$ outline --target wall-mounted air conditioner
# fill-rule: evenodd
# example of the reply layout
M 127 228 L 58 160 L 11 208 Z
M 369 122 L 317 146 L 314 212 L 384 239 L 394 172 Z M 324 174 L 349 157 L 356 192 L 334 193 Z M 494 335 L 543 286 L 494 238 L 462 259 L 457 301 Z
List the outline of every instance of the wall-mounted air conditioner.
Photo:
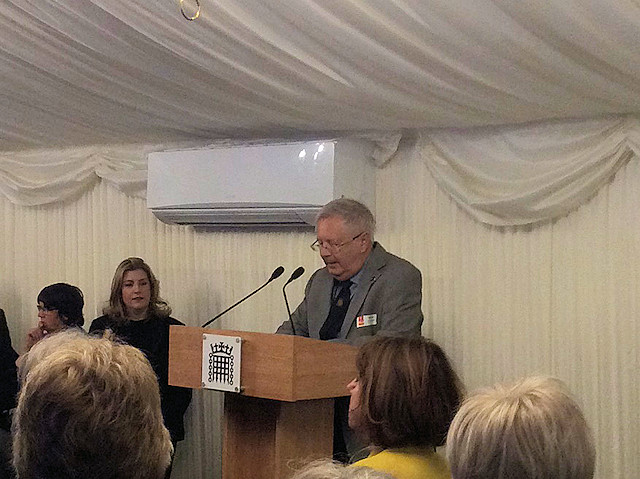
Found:
M 148 155 L 147 205 L 162 222 L 203 227 L 226 228 L 266 226 L 307 227 L 314 224 L 314 219 L 321 206 L 334 199 L 343 196 L 358 199 L 375 211 L 375 167 L 370 157 L 374 145 L 364 140 L 338 140 L 254 145 L 158 152 Z

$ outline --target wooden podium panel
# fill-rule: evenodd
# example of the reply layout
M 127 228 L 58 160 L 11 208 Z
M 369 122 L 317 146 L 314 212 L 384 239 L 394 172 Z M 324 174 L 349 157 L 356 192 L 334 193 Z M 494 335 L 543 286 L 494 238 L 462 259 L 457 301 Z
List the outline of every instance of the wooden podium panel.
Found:
M 223 441 L 222 478 L 227 479 L 247 478 L 258 479 L 284 479 L 293 473 L 292 466 L 297 466 L 311 460 L 331 457 L 333 445 L 333 421 L 334 399 L 321 399 L 293 402 L 285 402 L 259 398 L 254 398 L 230 393 L 225 395 Z
M 343 396 L 347 395 L 346 385 L 356 376 L 355 359 L 358 349 L 348 345 L 317 340 L 296 336 L 225 330 L 219 330 L 180 326 L 170 326 L 169 372 L 169 385 L 201 389 L 202 347 L 202 335 L 206 333 L 230 336 L 238 336 L 242 338 L 242 355 L 241 384 L 244 395 L 286 401 L 293 401 Z
M 294 336 L 208 329 L 180 326 L 170 326 L 169 384 L 193 388 L 201 388 L 202 352 L 203 333 L 242 337 L 241 381 L 242 393 L 225 393 L 223 428 L 223 454 L 222 463 L 223 479 L 283 479 L 292 474 L 291 466 L 332 455 L 334 398 L 348 395 L 346 386 L 356 375 L 355 360 L 357 348 L 347 345 Z

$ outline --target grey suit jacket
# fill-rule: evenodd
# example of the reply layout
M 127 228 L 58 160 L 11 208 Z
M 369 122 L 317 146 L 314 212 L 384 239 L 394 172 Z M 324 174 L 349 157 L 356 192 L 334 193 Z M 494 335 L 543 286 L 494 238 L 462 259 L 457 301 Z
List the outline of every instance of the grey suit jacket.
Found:
M 420 336 L 423 317 L 421 309 L 422 290 L 422 280 L 420 271 L 409 262 L 385 251 L 380 244 L 374 243 L 373 249 L 363 267 L 359 282 L 351 301 L 337 341 L 360 345 L 378 334 L 390 336 Z M 296 335 L 319 339 L 319 332 L 329 313 L 333 283 L 333 278 L 327 271 L 325 267 L 314 272 L 307 284 L 305 291 L 305 298 L 292 315 Z M 292 334 L 291 324 L 286 320 L 276 331 L 281 334 Z M 362 315 L 375 315 L 375 320 L 369 316 L 367 324 L 358 326 L 356 319 Z

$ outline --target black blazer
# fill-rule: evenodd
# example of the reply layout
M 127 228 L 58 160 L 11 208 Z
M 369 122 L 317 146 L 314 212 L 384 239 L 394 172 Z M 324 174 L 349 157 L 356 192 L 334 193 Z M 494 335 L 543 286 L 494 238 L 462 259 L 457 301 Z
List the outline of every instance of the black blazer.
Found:
M 0 308 L 0 412 L 14 408 L 16 404 L 16 397 L 18 390 L 17 370 L 15 362 L 18 356 L 16 352 L 12 347 L 10 336 L 4 311 Z

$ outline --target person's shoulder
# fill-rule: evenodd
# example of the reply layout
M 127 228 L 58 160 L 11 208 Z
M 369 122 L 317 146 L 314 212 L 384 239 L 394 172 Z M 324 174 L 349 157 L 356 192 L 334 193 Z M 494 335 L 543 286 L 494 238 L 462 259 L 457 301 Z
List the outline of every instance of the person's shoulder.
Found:
M 332 279 L 332 277 L 327 270 L 326 266 L 321 268 L 317 269 L 312 273 L 307 282 L 307 287 L 308 287 L 313 283 L 319 280 L 322 281 L 322 280 L 326 280 L 330 278 Z
M 353 464 L 356 467 L 365 467 L 389 473 L 400 479 L 426 478 L 427 479 L 449 479 L 451 476 L 445 460 L 436 453 L 432 451 L 425 451 L 420 448 L 402 448 L 400 449 L 388 449 L 372 455 Z
M 373 259 L 380 265 L 388 266 L 397 269 L 415 273 L 420 273 L 419 269 L 409 261 L 387 251 L 378 243 L 376 243 L 373 253 Z
M 320 276 L 321 277 L 325 275 L 330 275 L 327 270 L 326 266 L 324 266 L 324 267 L 316 269 L 312 274 L 310 278 L 310 280 Z
M 382 450 L 382 451 L 370 453 L 370 455 L 351 464 L 352 467 L 367 467 L 372 469 L 381 470 L 386 472 L 385 467 L 388 463 L 390 459 L 389 456 L 389 452 L 386 450 Z
M 166 326 L 177 325 L 184 326 L 185 324 L 179 320 L 170 316 L 167 316 L 155 314 L 150 318 L 151 320 L 147 322 L 156 325 L 160 324 Z
M 168 324 L 171 325 L 177 325 L 184 326 L 185 324 L 179 320 L 176 319 L 170 316 L 166 316 L 168 317 L 165 317 Z
M 89 328 L 89 332 L 100 331 L 102 331 L 108 328 L 110 323 L 109 318 L 107 315 L 103 315 L 93 320 Z

